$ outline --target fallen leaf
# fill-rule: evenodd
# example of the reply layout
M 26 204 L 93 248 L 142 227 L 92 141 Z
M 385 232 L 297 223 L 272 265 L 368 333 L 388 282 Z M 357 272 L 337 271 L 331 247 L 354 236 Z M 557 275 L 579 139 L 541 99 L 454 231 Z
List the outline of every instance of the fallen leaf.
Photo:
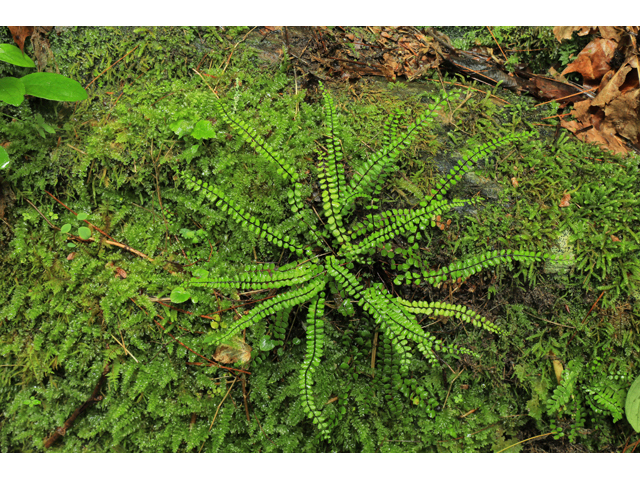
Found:
M 512 177 L 511 180 L 511 182 L 514 187 L 518 187 L 519 184 L 516 178 L 517 177 Z
M 593 30 L 595 31 L 595 27 L 573 26 L 555 26 L 553 30 L 554 35 L 559 42 L 565 39 L 571 39 L 572 35 L 574 31 L 578 31 L 578 36 L 583 36 L 589 33 Z
M 33 26 L 8 26 L 9 29 L 16 44 L 24 55 L 24 43 L 27 38 L 33 34 L 34 28 Z
M 73 252 L 71 253 L 65 258 L 69 261 L 73 260 L 75 258 L 76 254 L 76 252 Z
M 611 238 L 613 242 L 620 242 L 621 240 L 617 237 L 613 235 L 611 235 Z
M 577 58 L 566 67 L 561 74 L 561 77 L 569 73 L 574 72 L 579 73 L 583 78 L 584 83 L 592 86 L 595 82 L 599 83 L 600 78 L 607 72 L 611 70 L 609 63 L 612 59 L 618 43 L 609 39 L 599 38 L 592 41 L 579 53 Z
M 603 148 L 611 151 L 614 153 L 625 154 L 629 152 L 629 150 L 623 142 L 614 135 L 599 131 L 591 125 L 581 125 L 576 120 L 568 121 L 564 119 L 561 119 L 561 126 L 575 134 L 577 138 L 585 142 L 593 143 L 599 145 Z
M 624 33 L 624 29 L 622 27 L 608 26 L 599 26 L 598 29 L 602 37 L 601 38 L 614 40 L 616 42 L 620 41 L 621 37 Z
M 234 340 L 229 344 L 222 344 L 217 348 L 213 357 L 214 360 L 221 363 L 238 363 L 236 362 L 247 363 L 251 358 L 251 352 L 252 348 L 241 340 Z
M 603 126 L 603 131 L 611 130 L 635 144 L 640 143 L 640 120 L 638 116 L 639 109 L 640 89 L 636 89 L 613 100 L 604 110 L 605 116 L 605 120 Z
M 116 267 L 116 277 L 119 276 L 124 279 L 127 278 L 127 274 L 122 268 L 118 267 Z
M 627 75 L 633 68 L 627 64 L 620 68 L 610 80 L 606 84 L 594 99 L 591 104 L 594 106 L 599 106 L 603 107 L 608 103 L 609 103 L 615 98 L 620 95 L 620 87 L 625 83 Z
M 570 205 L 570 201 L 571 197 L 569 193 L 565 193 L 563 196 L 559 205 L 560 208 L 568 207 Z

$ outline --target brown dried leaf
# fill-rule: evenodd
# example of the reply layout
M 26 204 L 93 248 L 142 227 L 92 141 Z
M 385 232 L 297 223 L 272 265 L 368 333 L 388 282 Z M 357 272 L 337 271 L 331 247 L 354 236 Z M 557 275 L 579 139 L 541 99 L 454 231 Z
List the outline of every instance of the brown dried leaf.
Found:
M 127 278 L 127 273 L 122 268 L 118 267 L 116 267 L 116 277 L 119 276 L 124 279 Z
M 594 27 L 568 26 L 556 26 L 553 30 L 554 35 L 559 42 L 565 39 L 571 39 L 572 35 L 574 31 L 578 31 L 578 36 L 583 36 L 591 32 Z
M 73 260 L 75 258 L 76 254 L 76 252 L 73 252 L 71 253 L 65 258 L 69 261 Z
M 569 121 L 561 118 L 561 126 L 575 134 L 577 138 L 583 141 L 599 145 L 603 148 L 612 151 L 613 153 L 626 154 L 629 150 L 623 142 L 614 135 L 604 132 L 599 131 L 591 125 L 584 126 L 575 120 Z
M 514 187 L 518 187 L 519 184 L 516 178 L 517 177 L 512 177 L 511 180 L 511 182 Z
M 611 238 L 613 242 L 619 242 L 621 241 L 617 236 L 611 235 Z
M 565 193 L 563 196 L 559 205 L 560 208 L 568 207 L 570 204 L 571 195 L 569 193 Z
M 620 41 L 621 37 L 624 33 L 624 29 L 622 27 L 608 26 L 599 26 L 598 29 L 602 37 L 601 38 L 614 40 L 616 42 Z
M 592 102 L 592 106 L 599 106 L 603 107 L 615 98 L 620 95 L 620 88 L 624 83 L 628 73 L 632 70 L 631 66 L 627 64 L 620 68 L 611 79 L 605 85 Z
M 576 59 L 565 68 L 561 74 L 563 76 L 571 72 L 576 72 L 581 74 L 586 83 L 592 83 L 599 80 L 603 75 L 611 69 L 609 63 L 613 57 L 618 42 L 609 39 L 600 38 L 592 41 L 582 50 Z
M 605 120 L 602 131 L 613 130 L 623 137 L 634 143 L 640 142 L 640 119 L 638 118 L 639 106 L 640 89 L 636 89 L 613 100 L 605 109 Z
M 213 357 L 214 360 L 221 363 L 246 363 L 250 361 L 252 348 L 248 345 L 240 340 L 235 340 L 230 344 L 222 344 L 217 348 Z
M 16 44 L 24 54 L 24 43 L 28 37 L 32 35 L 34 30 L 34 26 L 8 26 L 9 29 Z

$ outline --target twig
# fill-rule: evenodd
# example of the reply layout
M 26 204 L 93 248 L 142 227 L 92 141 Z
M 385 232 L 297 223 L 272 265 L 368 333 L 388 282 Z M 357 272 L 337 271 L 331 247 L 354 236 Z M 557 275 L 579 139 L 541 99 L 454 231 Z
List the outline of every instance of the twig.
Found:
M 536 107 L 550 103 L 554 101 L 557 101 L 569 98 L 575 96 L 583 94 L 597 89 L 600 86 L 597 86 L 586 90 L 582 90 L 573 94 L 558 98 L 553 99 L 536 105 L 533 106 Z
M 486 26 L 486 27 L 489 31 L 492 37 L 498 46 L 506 62 L 508 60 L 505 54 L 497 40 L 493 34 L 489 26 Z
M 373 341 L 373 345 L 372 352 L 371 360 L 372 378 L 376 377 L 375 376 L 375 361 L 378 342 L 378 337 L 379 333 L 378 330 L 376 330 Z
M 444 402 L 442 408 L 443 411 L 445 407 L 452 388 L 453 384 L 455 381 L 461 374 L 466 368 L 463 368 L 450 383 L 448 391 Z
M 246 384 L 246 378 L 244 374 L 242 374 L 241 377 L 241 382 L 243 393 L 244 406 L 248 424 L 250 424 L 250 417 L 249 413 L 247 397 Z
M 234 385 L 237 380 L 238 377 L 235 377 L 234 380 L 229 388 L 226 393 L 224 397 L 220 403 L 216 411 L 213 419 L 209 429 L 210 432 L 217 416 L 219 411 L 222 405 L 229 394 Z M 200 453 L 206 441 L 205 439 L 205 441 L 200 448 L 199 453 Z
M 124 249 L 141 257 L 153 262 L 154 260 L 145 254 L 117 241 L 112 237 L 102 230 L 85 219 L 84 222 L 86 223 L 103 235 L 107 237 L 112 240 L 105 240 L 105 243 Z M 48 195 L 65 208 L 72 213 L 77 216 L 77 213 L 67 206 L 53 195 L 47 191 L 45 191 Z M 60 230 L 60 228 L 54 226 L 49 222 L 53 229 Z
M 12 233 L 14 232 L 12 228 L 7 221 L 2 218 L 0 218 L 0 220 L 1 220 L 5 223 Z
M 623 453 L 626 453 L 626 450 L 629 448 L 633 447 L 632 451 L 631 452 L 633 453 L 638 445 L 639 443 L 640 445 L 640 439 L 630 445 L 624 447 L 626 448 L 623 449 Z
M 547 433 L 532 437 L 516 443 L 509 446 L 495 453 L 500 453 L 505 451 L 506 450 L 515 446 L 523 443 L 527 441 L 542 437 L 545 437 L 552 434 L 551 432 L 549 433 Z
M 67 430 L 71 427 L 79 415 L 85 410 L 94 404 L 102 400 L 103 396 L 99 395 L 100 390 L 108 372 L 109 372 L 109 364 L 107 364 L 104 369 L 102 374 L 89 399 L 76 409 L 68 419 L 64 423 L 62 427 L 58 427 L 53 434 L 44 441 L 44 449 L 49 448 L 60 438 L 65 435 Z
M 215 367 L 238 372 L 242 373 L 251 374 L 251 372 L 221 365 L 205 357 L 192 349 L 177 339 L 170 333 L 165 331 L 165 328 L 158 322 L 153 317 L 153 321 L 166 333 L 175 341 L 188 350 L 206 361 L 208 365 L 206 366 L 215 366 Z M 130 297 L 129 299 L 144 312 L 148 314 L 142 307 L 140 307 L 134 299 Z M 163 320 L 165 319 L 159 315 L 155 315 Z
M 24 199 L 40 214 L 51 227 L 57 230 L 60 230 L 60 228 L 53 225 L 35 205 L 26 198 Z
M 128 354 L 138 363 L 140 362 L 135 358 L 135 357 L 124 345 L 124 343 L 120 343 L 120 341 L 118 341 L 116 337 L 115 337 L 109 332 L 108 332 L 113 339 L 123 348 L 124 352 Z
M 86 155 L 87 153 L 81 150 L 80 149 L 69 144 L 66 144 L 64 145 L 78 152 Z
M 128 52 L 114 63 L 109 66 L 104 70 L 88 84 L 85 88 L 89 88 L 94 82 L 110 69 L 134 51 L 140 46 L 138 45 Z
M 583 319 L 580 325 L 583 326 L 586 320 L 595 307 L 602 297 L 604 295 L 605 291 L 603 291 Z M 570 339 L 568 340 L 567 345 L 571 342 L 578 332 L 576 331 Z
M 268 440 L 273 444 L 277 446 L 277 444 L 271 440 L 268 436 L 264 431 L 262 428 L 260 423 L 256 415 L 254 413 L 254 418 L 255 418 L 258 424 L 260 429 L 267 439 Z

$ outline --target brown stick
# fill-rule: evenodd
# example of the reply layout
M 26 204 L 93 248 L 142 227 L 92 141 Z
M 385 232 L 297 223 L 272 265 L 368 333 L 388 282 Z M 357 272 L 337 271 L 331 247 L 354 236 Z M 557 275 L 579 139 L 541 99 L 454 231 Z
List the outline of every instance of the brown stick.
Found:
M 581 323 L 581 327 L 585 322 L 602 297 L 604 295 L 605 291 L 603 291 L 595 302 L 590 309 L 583 319 Z M 576 330 L 572 336 L 567 343 L 567 345 L 571 342 L 578 332 Z
M 62 427 L 58 427 L 53 434 L 44 441 L 44 447 L 45 449 L 49 448 L 60 438 L 65 435 L 67 430 L 71 427 L 79 415 L 94 404 L 102 400 L 102 395 L 99 395 L 100 390 L 106 378 L 106 374 L 110 371 L 108 363 L 105 367 L 101 376 L 90 397 L 79 407 L 71 415 L 64 423 Z
M 88 84 L 85 88 L 87 88 L 90 86 L 99 78 L 110 69 L 130 54 L 134 52 L 139 46 L 138 44 L 137 46 L 132 49 L 119 59 L 117 61 L 110 65 L 104 70 Z
M 245 374 L 241 375 L 241 382 L 243 393 L 244 406 L 248 424 L 251 422 L 249 413 L 247 397 L 246 383 L 246 379 Z
M 188 350 L 203 359 L 207 362 L 207 366 L 213 366 L 224 369 L 236 371 L 242 373 L 250 374 L 252 373 L 245 370 L 237 369 L 230 367 L 226 367 L 215 362 L 205 357 L 192 349 L 177 339 L 170 333 L 165 331 L 165 328 L 158 322 L 157 322 L 154 317 L 153 321 L 167 334 L 175 341 Z M 138 305 L 136 301 L 132 298 L 129 299 L 143 311 L 147 313 L 143 308 Z M 160 318 L 164 320 L 164 318 L 159 315 L 156 315 Z

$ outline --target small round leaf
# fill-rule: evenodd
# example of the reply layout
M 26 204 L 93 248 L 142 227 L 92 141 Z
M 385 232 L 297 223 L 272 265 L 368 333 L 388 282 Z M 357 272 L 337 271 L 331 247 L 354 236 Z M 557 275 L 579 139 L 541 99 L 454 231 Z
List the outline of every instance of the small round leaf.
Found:
M 61 232 L 64 233 L 68 233 L 71 229 L 71 225 L 69 224 L 64 224 L 61 228 Z
M 80 227 L 78 230 L 79 236 L 84 240 L 88 240 L 91 236 L 91 231 L 89 228 L 85 227 Z
M 183 303 L 189 299 L 190 297 L 190 292 L 185 289 L 182 287 L 176 287 L 176 288 L 172 290 L 170 297 L 171 302 L 174 303 Z
M 82 212 L 78 214 L 77 217 L 78 220 L 83 221 L 87 219 L 88 217 L 88 215 L 86 213 Z

